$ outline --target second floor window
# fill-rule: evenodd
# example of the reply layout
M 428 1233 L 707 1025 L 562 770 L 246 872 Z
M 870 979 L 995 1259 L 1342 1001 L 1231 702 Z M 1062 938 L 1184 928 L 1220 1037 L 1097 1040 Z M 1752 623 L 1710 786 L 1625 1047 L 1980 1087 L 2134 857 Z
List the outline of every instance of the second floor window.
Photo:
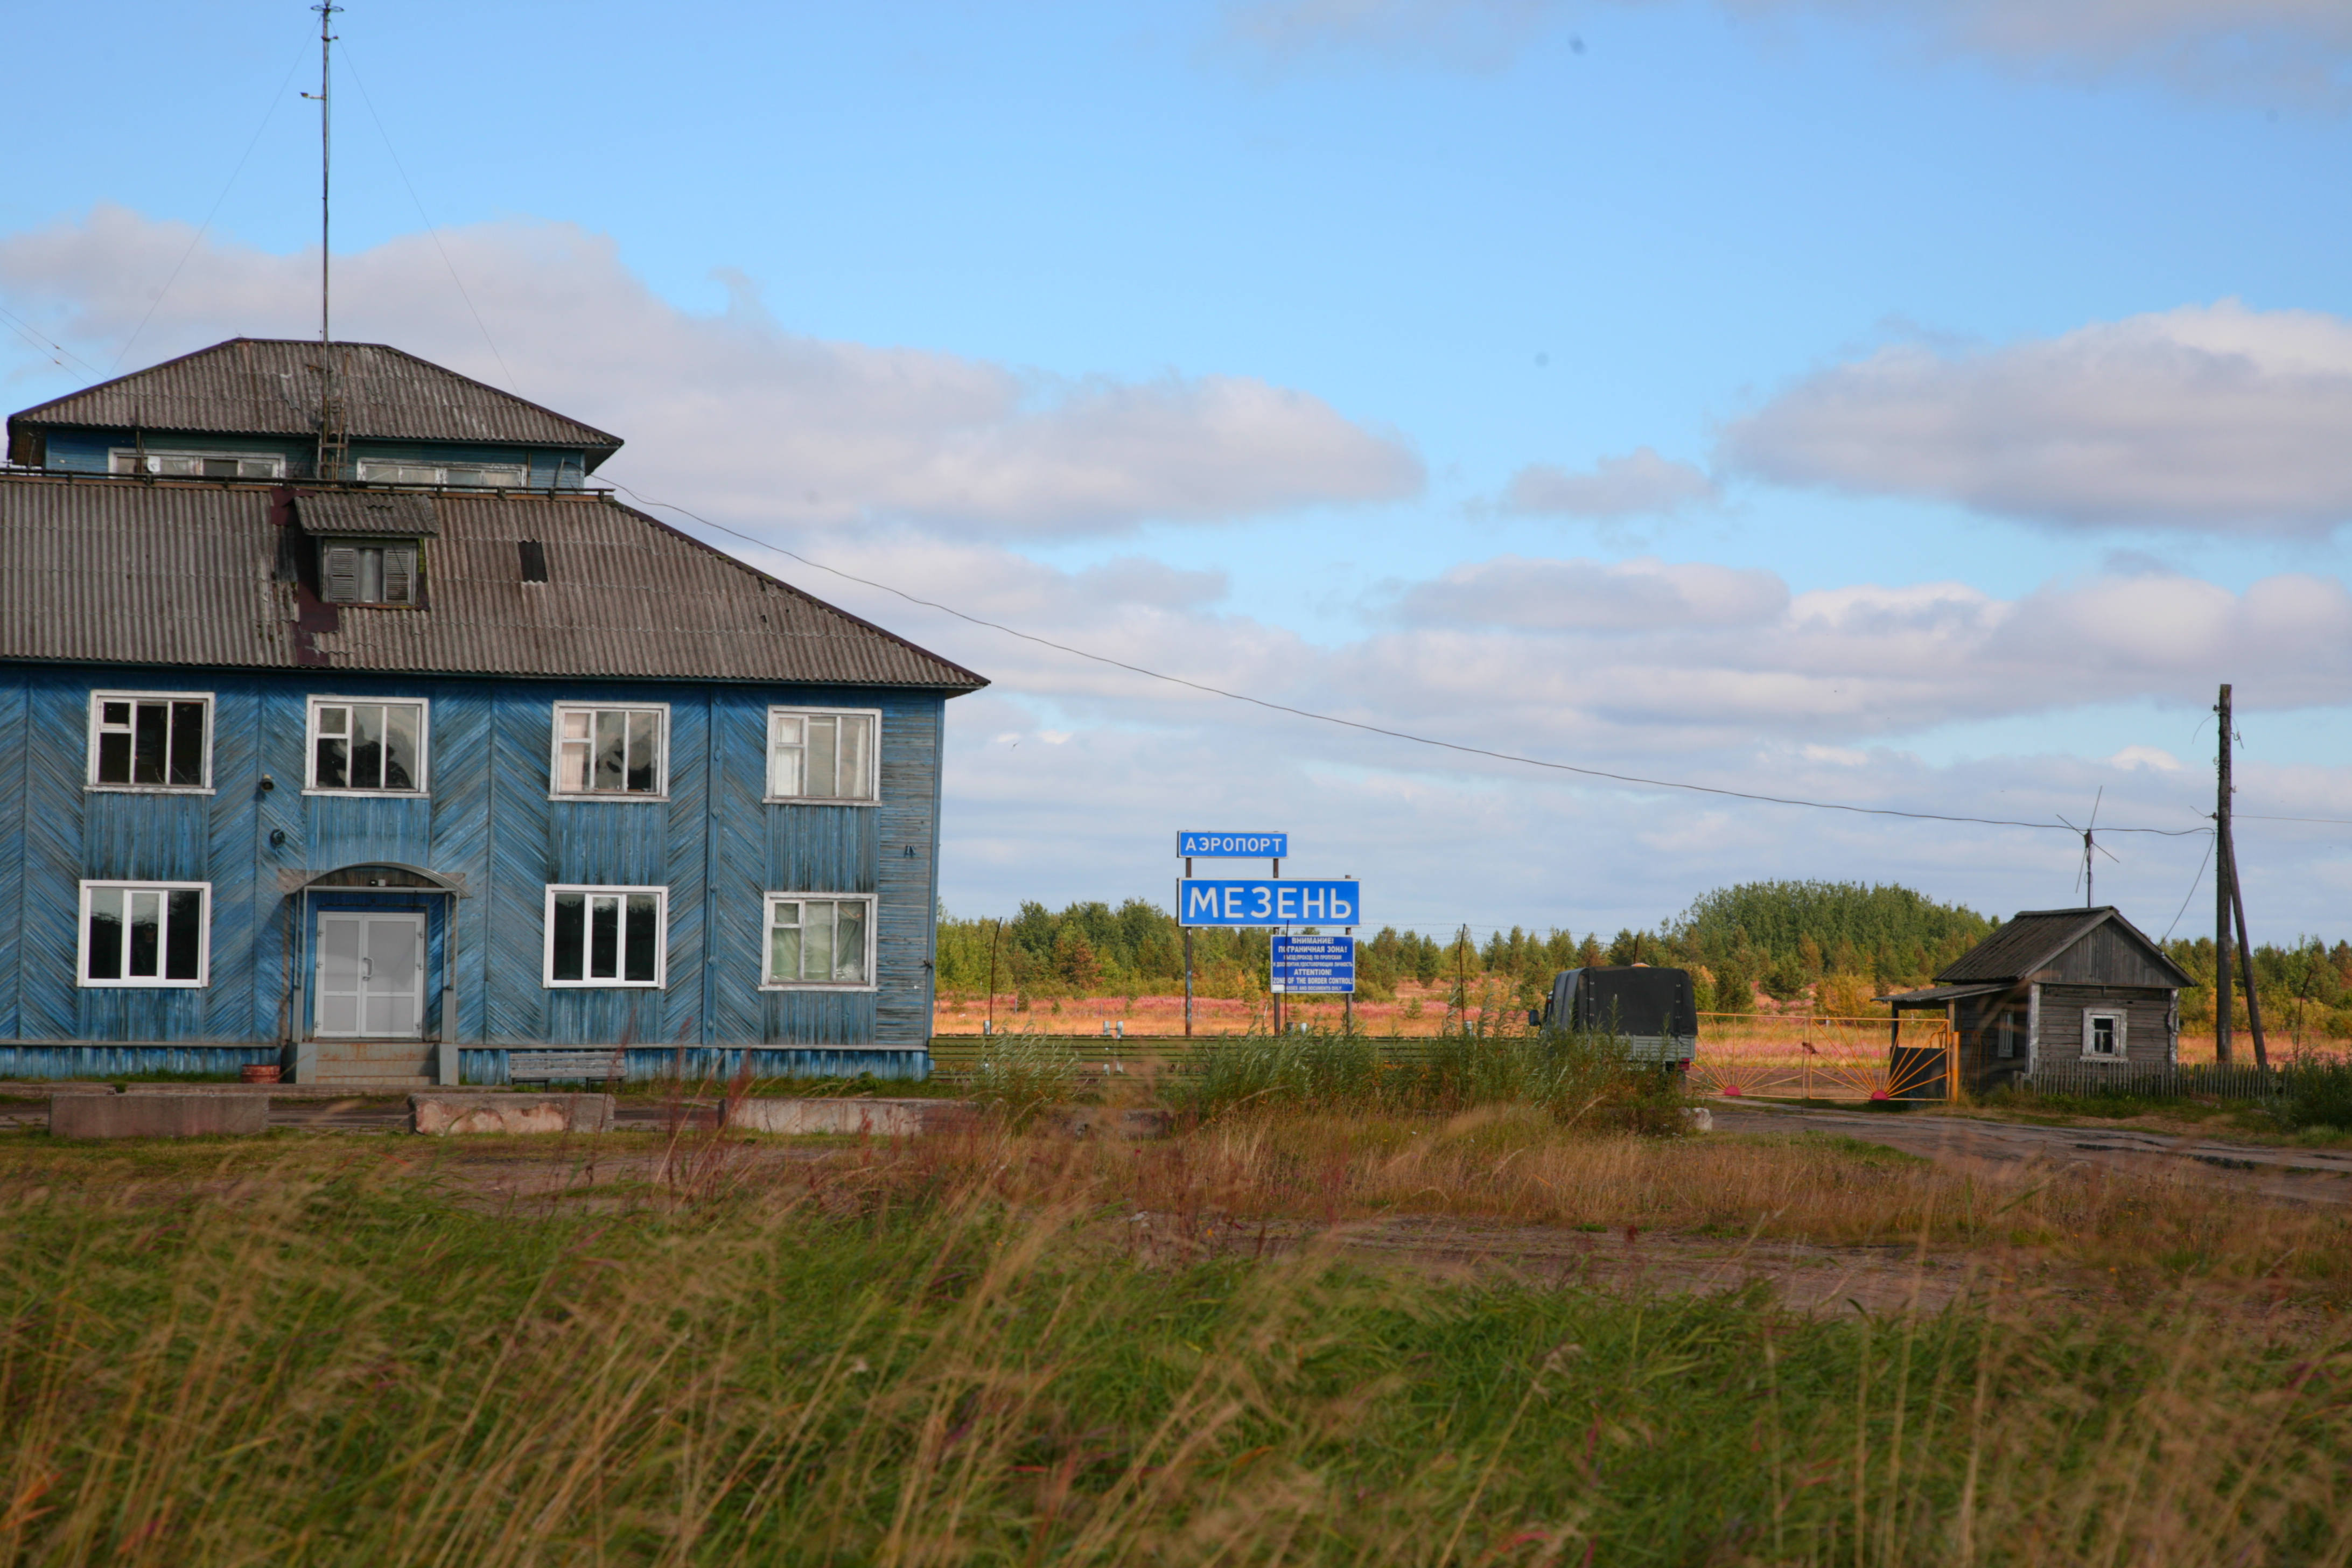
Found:
M 660 797 L 666 791 L 664 748 L 667 710 L 661 707 L 628 708 L 558 704 L 555 710 L 554 792 L 562 795 L 590 795 L 620 798 L 634 795 Z
M 877 799 L 875 754 L 879 713 L 869 710 L 771 709 L 769 799 L 805 799 L 868 802 Z
M 209 786 L 210 696 L 199 693 L 92 693 L 89 781 L 92 785 L 164 789 L 201 789 Z
M 425 703 L 315 698 L 310 700 L 310 788 L 324 791 L 422 793 L 425 786 Z

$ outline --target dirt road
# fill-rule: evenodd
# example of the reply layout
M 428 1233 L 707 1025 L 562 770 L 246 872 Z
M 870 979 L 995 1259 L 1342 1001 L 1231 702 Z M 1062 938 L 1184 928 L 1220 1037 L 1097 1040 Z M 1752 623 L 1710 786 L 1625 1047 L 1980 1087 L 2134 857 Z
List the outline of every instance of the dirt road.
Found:
M 2223 1189 L 2291 1201 L 2352 1204 L 2352 1152 L 2264 1146 L 2137 1131 L 2026 1124 L 1920 1112 L 1870 1112 L 1768 1106 L 1718 1100 L 1711 1107 L 1716 1131 L 1738 1133 L 1820 1132 L 1873 1142 L 1941 1162 L 1981 1164 L 1989 1168 L 2042 1163 L 2059 1167 L 2080 1165 L 2196 1180 Z

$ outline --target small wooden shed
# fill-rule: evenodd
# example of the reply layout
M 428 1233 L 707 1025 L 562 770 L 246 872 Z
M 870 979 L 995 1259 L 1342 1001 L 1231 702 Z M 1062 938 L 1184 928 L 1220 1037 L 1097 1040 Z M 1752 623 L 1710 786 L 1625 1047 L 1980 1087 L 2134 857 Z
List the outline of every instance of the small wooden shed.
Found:
M 1891 1076 L 1899 1098 L 1941 1099 L 1950 1082 L 1974 1093 L 1994 1089 L 2043 1068 L 2065 1065 L 2121 1071 L 2177 1065 L 2179 1027 L 2179 991 L 2193 980 L 2113 907 L 2022 911 L 1937 975 L 1929 987 L 1881 996 L 1895 1012 L 1891 1044 Z M 1948 1055 L 1950 1071 L 1926 1071 L 1925 1049 Z

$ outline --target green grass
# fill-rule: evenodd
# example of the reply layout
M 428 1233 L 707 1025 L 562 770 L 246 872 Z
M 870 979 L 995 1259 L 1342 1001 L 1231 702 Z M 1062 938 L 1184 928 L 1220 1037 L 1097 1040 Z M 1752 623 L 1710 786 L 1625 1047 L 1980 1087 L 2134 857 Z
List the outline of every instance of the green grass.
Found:
M 1685 1131 L 1681 1086 L 1675 1073 L 1629 1060 L 1622 1042 L 1605 1037 L 1549 1034 L 1448 1036 L 1414 1043 L 1410 1051 L 1399 1051 L 1374 1037 L 1332 1030 L 1242 1037 L 1200 1058 L 1190 1071 L 1165 1086 L 1171 1103 L 1209 1117 L 1238 1109 L 1326 1111 L 1348 1110 L 1451 1113 L 1483 1105 L 1523 1104 L 1541 1107 L 1564 1124 L 1672 1135 Z
M 454 1162 L 404 1142 L 168 1150 L 152 1157 L 25 1142 L 0 1148 L 0 1563 L 1533 1563 L 2342 1562 L 2352 1456 L 2345 1348 L 2330 1337 L 2204 1321 L 2175 1300 L 2100 1317 L 2015 1297 L 1939 1315 L 1817 1321 L 1780 1312 L 1762 1292 L 1658 1298 L 1506 1283 L 1453 1286 L 1366 1271 L 1316 1253 L 1270 1263 L 1142 1248 L 1129 1215 L 1083 1188 L 1012 1202 L 992 1176 L 1022 1145 L 921 1157 L 884 1178 L 860 1161 L 516 1203 L 488 1199 Z

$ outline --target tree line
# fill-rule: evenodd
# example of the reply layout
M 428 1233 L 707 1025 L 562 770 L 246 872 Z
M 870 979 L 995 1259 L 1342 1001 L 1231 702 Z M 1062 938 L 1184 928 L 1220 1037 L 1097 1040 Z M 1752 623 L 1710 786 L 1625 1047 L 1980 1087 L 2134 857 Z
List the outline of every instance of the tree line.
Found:
M 1493 994 L 1498 984 L 1521 1005 L 1538 1005 L 1558 971 L 1583 965 L 1643 963 L 1690 969 L 1704 1010 L 1749 1013 L 1763 997 L 1783 1005 L 1809 999 L 1815 1010 L 1852 1016 L 1877 1012 L 1872 995 L 1922 984 L 2000 927 L 1999 919 L 1893 884 L 1769 880 L 1716 889 L 1654 929 L 1586 933 L 1512 926 L 1475 941 L 1464 931 L 1433 934 L 1386 926 L 1358 942 L 1358 996 L 1385 1002 L 1405 983 Z M 1180 991 L 1183 974 L 1183 932 L 1167 909 L 1133 898 L 1115 908 L 1101 900 L 1075 902 L 1058 912 L 1031 900 L 1008 920 L 938 915 L 937 980 L 942 994 L 982 994 L 993 981 L 997 994 L 1041 998 L 1134 996 Z M 2252 965 L 2269 1026 L 2352 1036 L 2352 942 L 2306 939 L 2257 947 Z M 1264 928 L 1199 928 L 1193 932 L 1195 992 L 1208 997 L 1257 997 L 1266 990 L 1271 933 Z M 2184 1025 L 2210 1025 L 2213 943 L 2205 938 L 2167 942 L 2164 948 L 2200 985 L 2182 996 Z

